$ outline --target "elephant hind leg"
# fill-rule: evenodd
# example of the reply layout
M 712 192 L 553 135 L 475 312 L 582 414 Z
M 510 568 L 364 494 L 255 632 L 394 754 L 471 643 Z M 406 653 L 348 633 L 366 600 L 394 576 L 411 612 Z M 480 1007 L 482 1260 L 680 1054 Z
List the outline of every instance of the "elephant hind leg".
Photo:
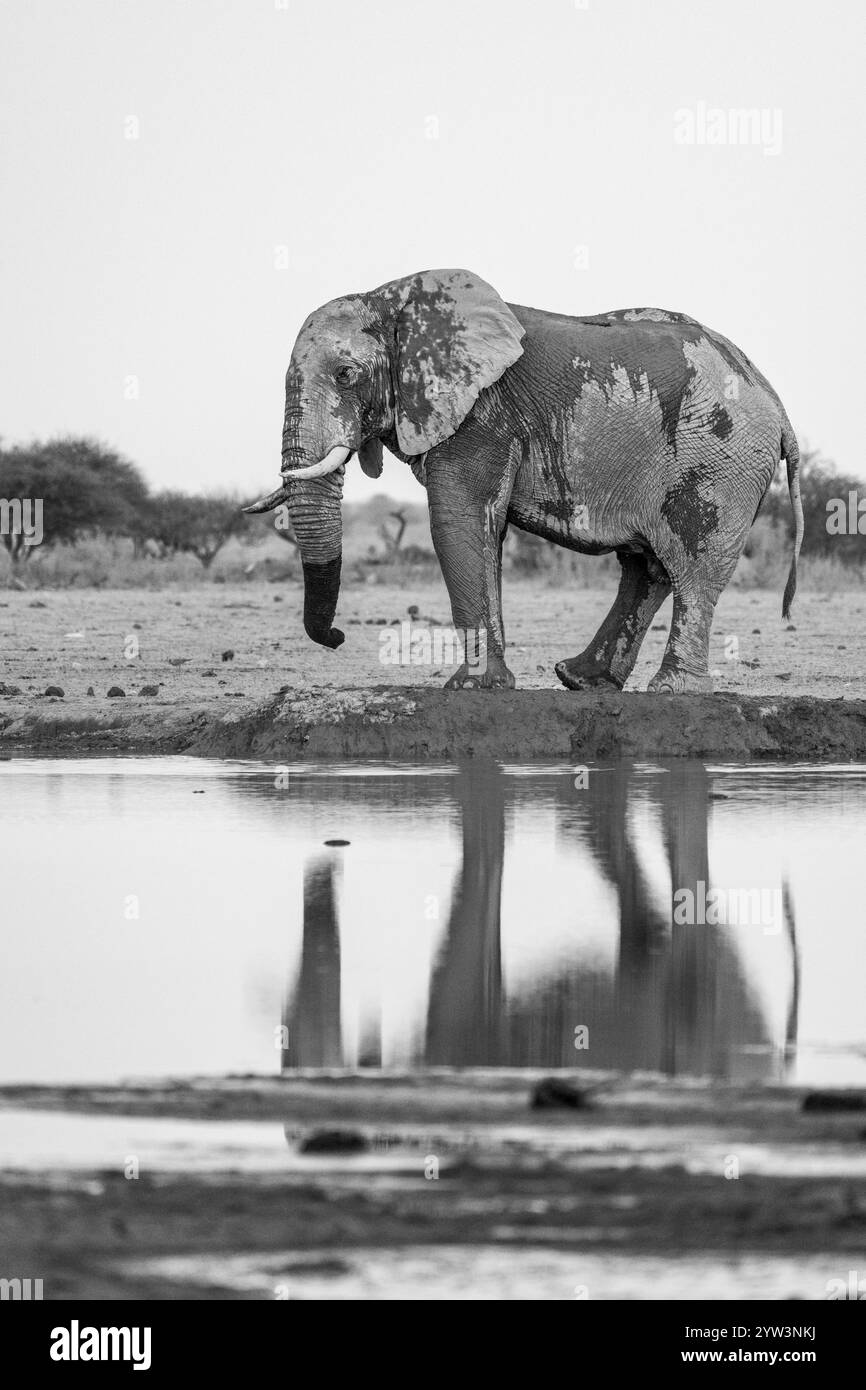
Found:
M 578 690 L 604 686 L 622 689 L 634 666 L 642 642 L 657 611 L 672 589 L 668 577 L 654 557 L 622 552 L 617 554 L 622 567 L 619 588 L 613 605 L 594 637 L 584 651 L 575 657 L 557 663 L 555 670 L 560 681 L 569 689 Z
M 733 574 L 746 541 L 751 520 L 743 523 L 733 538 L 726 537 L 724 545 L 718 536 L 712 536 L 697 557 L 685 557 L 672 547 L 668 550 L 661 543 L 659 548 L 671 576 L 673 591 L 673 612 L 669 638 L 660 668 L 648 683 L 648 691 L 656 693 L 712 693 L 714 684 L 709 672 L 709 647 L 712 624 L 717 601 Z
M 674 583 L 673 612 L 669 639 L 661 666 L 648 685 L 648 691 L 655 693 L 713 693 L 713 683 L 708 668 L 709 640 L 716 600 L 719 594 L 705 584 L 695 582 L 693 575 L 685 584 Z

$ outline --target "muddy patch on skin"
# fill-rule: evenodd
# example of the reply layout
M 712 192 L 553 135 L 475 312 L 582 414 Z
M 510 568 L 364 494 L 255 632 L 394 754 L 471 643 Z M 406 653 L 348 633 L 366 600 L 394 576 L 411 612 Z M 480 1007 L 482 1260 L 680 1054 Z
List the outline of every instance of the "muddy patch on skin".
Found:
M 733 422 L 727 410 L 715 403 L 710 416 L 710 426 L 712 433 L 722 440 L 727 439 L 733 431 Z
M 719 529 L 718 509 L 714 501 L 701 493 L 702 478 L 701 469 L 688 469 L 668 492 L 662 505 L 662 513 L 670 528 L 681 541 L 686 552 L 693 558 L 697 557 L 706 539 Z

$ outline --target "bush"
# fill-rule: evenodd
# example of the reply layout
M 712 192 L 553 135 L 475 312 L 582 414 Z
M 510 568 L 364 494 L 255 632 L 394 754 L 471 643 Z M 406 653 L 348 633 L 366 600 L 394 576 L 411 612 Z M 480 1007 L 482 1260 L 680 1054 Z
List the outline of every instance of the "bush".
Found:
M 94 440 L 66 437 L 0 451 L 0 496 L 8 501 L 28 499 L 42 504 L 42 545 L 49 546 L 100 533 L 129 536 L 139 513 L 147 503 L 147 487 L 139 471 L 119 454 Z M 24 535 L 4 528 L 0 540 L 14 563 L 29 560 L 37 547 L 25 544 Z

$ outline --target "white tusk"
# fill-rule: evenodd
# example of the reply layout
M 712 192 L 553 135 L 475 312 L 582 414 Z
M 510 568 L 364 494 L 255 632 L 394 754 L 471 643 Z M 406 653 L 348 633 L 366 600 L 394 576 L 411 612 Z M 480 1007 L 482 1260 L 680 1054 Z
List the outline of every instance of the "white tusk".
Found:
M 343 446 L 334 446 L 320 462 L 312 465 L 295 469 L 284 469 L 282 475 L 286 481 L 297 479 L 321 477 L 333 472 L 344 464 L 352 452 L 350 448 Z

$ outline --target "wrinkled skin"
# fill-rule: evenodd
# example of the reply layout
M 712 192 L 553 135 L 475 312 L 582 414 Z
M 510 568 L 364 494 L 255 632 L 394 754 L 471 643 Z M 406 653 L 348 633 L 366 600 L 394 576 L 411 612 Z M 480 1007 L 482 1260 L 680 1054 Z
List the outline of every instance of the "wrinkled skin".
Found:
M 624 686 L 658 606 L 673 592 L 673 615 L 666 653 L 649 689 L 668 693 L 711 690 L 707 650 L 715 602 L 730 578 L 781 456 L 786 458 L 797 537 L 783 608 L 791 609 L 802 528 L 796 439 L 779 398 L 741 350 L 685 315 L 652 309 L 624 310 L 578 319 L 504 303 L 492 288 L 469 271 L 430 271 L 334 301 L 311 315 L 300 332 L 287 375 L 283 455 L 284 494 L 305 565 L 305 630 L 313 640 L 334 648 L 344 637 L 333 625 L 338 596 L 341 543 L 340 503 L 345 464 L 324 478 L 292 479 L 293 469 L 318 462 L 338 444 L 359 454 L 361 466 L 372 477 L 380 473 L 382 444 L 411 467 L 428 492 L 432 536 L 450 597 L 455 627 L 486 636 L 486 669 L 459 667 L 446 688 L 514 686 L 506 663 L 501 594 L 501 548 L 509 524 L 585 553 L 616 552 L 622 568 L 619 590 L 607 618 L 583 652 L 556 664 L 557 676 L 569 689 Z

